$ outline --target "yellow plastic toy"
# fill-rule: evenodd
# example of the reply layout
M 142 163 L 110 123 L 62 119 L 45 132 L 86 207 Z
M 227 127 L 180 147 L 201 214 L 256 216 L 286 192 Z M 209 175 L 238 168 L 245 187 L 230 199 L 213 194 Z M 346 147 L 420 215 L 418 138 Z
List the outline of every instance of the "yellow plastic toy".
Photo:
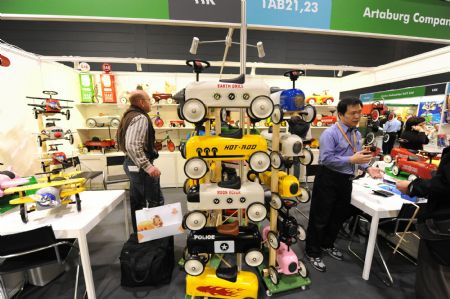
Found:
M 302 188 L 300 188 L 300 184 L 297 178 L 292 175 L 288 175 L 286 172 L 280 171 L 278 173 L 278 192 L 281 197 L 285 198 L 289 198 L 299 196 L 301 196 L 302 192 Z M 270 187 L 271 177 L 271 171 L 267 171 L 259 174 L 259 178 L 262 183 Z
M 190 138 L 185 145 L 183 155 L 187 160 L 184 167 L 184 170 L 187 177 L 193 179 L 200 179 L 208 172 L 208 165 L 206 161 L 221 161 L 244 160 L 248 160 L 251 169 L 258 173 L 266 171 L 270 165 L 270 158 L 267 152 L 267 143 L 265 139 L 258 135 L 245 135 L 240 138 L 235 138 L 216 136 L 195 136 Z
M 196 298 L 203 298 L 207 297 L 214 298 L 232 298 L 237 299 L 252 298 L 256 299 L 258 296 L 258 281 L 257 277 L 254 273 L 245 271 L 239 271 L 236 282 L 231 282 L 217 277 L 214 269 L 210 267 L 206 267 L 204 272 L 198 276 L 186 275 L 186 295 L 191 296 L 191 299 Z

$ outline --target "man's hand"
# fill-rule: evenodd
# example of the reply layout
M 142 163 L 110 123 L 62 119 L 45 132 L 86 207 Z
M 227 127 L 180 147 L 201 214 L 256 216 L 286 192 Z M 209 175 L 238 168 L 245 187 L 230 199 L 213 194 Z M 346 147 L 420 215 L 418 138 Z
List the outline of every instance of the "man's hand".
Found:
M 408 191 L 409 185 L 411 182 L 412 181 L 404 180 L 398 180 L 396 183 L 396 188 L 403 193 L 408 194 Z
M 161 174 L 160 170 L 156 167 L 152 165 L 150 166 L 146 169 L 146 172 L 152 177 L 159 177 Z
M 357 152 L 352 156 L 350 158 L 350 162 L 353 164 L 364 164 L 369 163 L 372 158 L 372 155 L 370 151 L 366 150 L 362 150 L 362 151 Z
M 383 171 L 382 173 L 381 169 L 374 167 L 369 167 L 367 168 L 367 172 L 372 178 L 376 179 L 377 178 L 382 178 L 383 176 Z

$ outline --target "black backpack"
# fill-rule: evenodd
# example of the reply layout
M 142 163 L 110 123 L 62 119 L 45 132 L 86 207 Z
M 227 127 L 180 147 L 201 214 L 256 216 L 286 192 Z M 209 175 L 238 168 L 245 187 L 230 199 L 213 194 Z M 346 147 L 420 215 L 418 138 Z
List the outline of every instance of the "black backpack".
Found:
M 125 287 L 152 286 L 162 284 L 166 284 L 170 282 L 174 265 L 174 240 L 172 236 L 154 240 L 142 243 L 138 243 L 136 234 L 131 234 L 129 239 L 124 245 L 120 254 L 121 274 L 121 285 Z

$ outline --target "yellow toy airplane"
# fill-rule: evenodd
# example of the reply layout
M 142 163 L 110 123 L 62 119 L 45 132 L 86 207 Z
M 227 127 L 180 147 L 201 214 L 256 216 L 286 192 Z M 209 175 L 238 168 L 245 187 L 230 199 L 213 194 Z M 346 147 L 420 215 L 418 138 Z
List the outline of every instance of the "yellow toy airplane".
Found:
M 20 205 L 20 212 L 21 218 L 24 223 L 28 222 L 28 212 L 27 204 L 35 204 L 29 211 L 38 210 L 51 209 L 66 204 L 72 203 L 71 195 L 75 195 L 75 201 L 77 208 L 77 212 L 81 211 L 81 202 L 79 193 L 85 191 L 84 185 L 86 181 L 85 177 L 84 178 L 69 179 L 54 181 L 47 183 L 40 183 L 24 186 L 9 188 L 4 190 L 5 194 L 19 193 L 19 197 L 8 202 L 13 205 Z M 29 191 L 32 190 L 37 190 L 35 194 L 25 196 L 25 191 Z

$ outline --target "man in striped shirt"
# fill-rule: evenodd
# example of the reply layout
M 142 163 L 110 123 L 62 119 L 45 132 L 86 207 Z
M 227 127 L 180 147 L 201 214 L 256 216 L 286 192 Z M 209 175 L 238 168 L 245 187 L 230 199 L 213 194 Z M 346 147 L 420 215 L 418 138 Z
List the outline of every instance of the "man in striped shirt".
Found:
M 155 132 L 148 114 L 151 110 L 149 95 L 141 89 L 132 93 L 129 99 L 131 104 L 128 110 L 124 113 L 117 132 L 117 139 L 119 147 L 126 155 L 124 165 L 124 169 L 130 180 L 130 202 L 132 223 L 135 232 L 137 231 L 136 226 L 135 212 L 145 207 L 152 207 L 159 206 L 164 204 L 164 199 L 161 191 L 159 178 L 161 173 L 157 167 L 153 165 L 153 161 L 158 158 L 158 153 L 155 147 Z

